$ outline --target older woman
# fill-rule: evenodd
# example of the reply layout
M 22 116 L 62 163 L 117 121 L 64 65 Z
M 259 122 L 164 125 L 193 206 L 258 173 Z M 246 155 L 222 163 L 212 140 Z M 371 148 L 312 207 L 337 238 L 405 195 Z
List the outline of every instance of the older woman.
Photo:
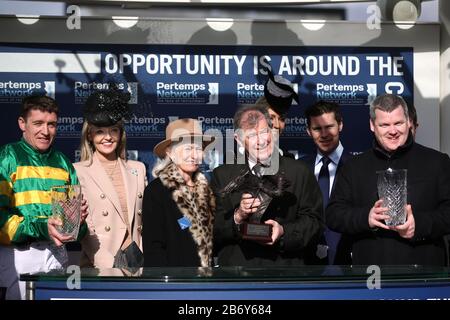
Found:
M 116 87 L 105 91 L 98 91 L 92 94 L 87 100 L 84 110 L 85 121 L 82 129 L 81 146 L 81 162 L 74 163 L 84 196 L 88 201 L 90 212 L 88 220 L 89 233 L 82 241 L 82 250 L 81 265 L 102 268 L 110 268 L 114 266 L 116 256 L 116 266 L 125 267 L 122 260 L 121 265 L 117 265 L 117 259 L 122 251 L 129 248 L 141 255 L 142 245 L 141 240 L 142 224 L 141 220 L 143 191 L 147 184 L 145 167 L 143 163 L 126 159 L 126 138 L 123 120 L 129 116 L 130 112 L 128 103 L 129 95 L 120 91 Z
M 154 152 L 161 160 L 154 168 L 152 173 L 155 178 L 145 190 L 143 205 L 143 217 L 146 231 L 143 235 L 144 255 L 144 266 L 210 266 L 212 261 L 212 242 L 213 214 L 215 206 L 215 200 L 206 178 L 199 170 L 203 155 L 203 149 L 207 143 L 212 141 L 211 137 L 202 135 L 201 124 L 195 119 L 180 119 L 170 123 L 166 129 L 166 139 L 155 146 Z

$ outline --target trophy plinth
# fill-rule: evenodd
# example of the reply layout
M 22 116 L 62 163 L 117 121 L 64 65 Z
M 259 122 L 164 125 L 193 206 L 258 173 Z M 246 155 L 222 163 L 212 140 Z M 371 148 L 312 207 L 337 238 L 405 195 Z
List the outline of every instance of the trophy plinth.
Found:
M 272 234 L 272 225 L 267 224 L 247 222 L 240 225 L 240 232 L 243 239 L 267 242 L 271 242 L 272 240 L 271 236 Z

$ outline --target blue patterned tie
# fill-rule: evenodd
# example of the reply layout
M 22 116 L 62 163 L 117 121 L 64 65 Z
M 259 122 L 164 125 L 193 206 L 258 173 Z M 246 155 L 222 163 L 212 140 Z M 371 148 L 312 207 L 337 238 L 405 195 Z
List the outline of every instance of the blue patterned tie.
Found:
M 331 161 L 328 157 L 324 156 L 322 159 L 323 164 L 319 173 L 318 181 L 320 188 L 322 192 L 323 200 L 323 204 L 324 212 L 326 208 L 329 201 L 330 182 L 330 178 L 328 166 Z M 333 264 L 336 256 L 336 252 L 338 244 L 340 240 L 341 235 L 331 230 L 327 227 L 325 230 L 324 234 L 326 242 L 329 248 L 328 251 L 328 262 L 330 265 Z
M 331 161 L 327 156 L 323 156 L 322 159 L 321 159 L 323 163 L 319 173 L 318 180 L 319 185 L 322 193 L 323 199 L 323 208 L 325 209 L 328 203 L 329 199 L 330 182 L 330 178 L 328 166 Z

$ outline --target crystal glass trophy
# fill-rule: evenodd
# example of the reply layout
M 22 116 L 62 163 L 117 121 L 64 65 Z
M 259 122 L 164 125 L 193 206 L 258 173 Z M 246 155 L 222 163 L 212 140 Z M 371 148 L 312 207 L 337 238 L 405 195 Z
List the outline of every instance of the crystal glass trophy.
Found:
M 394 226 L 404 224 L 406 221 L 407 189 L 407 169 L 398 169 L 398 170 L 389 168 L 389 169 L 382 171 L 377 171 L 377 185 L 379 198 L 383 200 L 383 207 L 390 209 L 387 213 L 391 218 L 384 223 L 388 226 Z
M 81 193 L 81 185 L 65 185 L 63 186 L 56 186 L 51 188 L 51 192 L 52 214 L 54 218 L 58 219 L 62 222 L 62 226 L 57 226 L 57 231 L 61 234 L 67 236 L 71 236 L 74 242 L 78 235 L 81 219 L 81 202 L 82 198 Z

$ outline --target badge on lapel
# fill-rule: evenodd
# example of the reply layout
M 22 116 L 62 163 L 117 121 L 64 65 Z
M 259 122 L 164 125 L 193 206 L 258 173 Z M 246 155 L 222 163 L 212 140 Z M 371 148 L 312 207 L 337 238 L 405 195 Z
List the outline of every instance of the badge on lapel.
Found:
M 177 220 L 179 225 L 182 230 L 183 230 L 190 227 L 192 224 L 191 222 L 187 217 L 183 216 L 183 217 Z
M 130 170 L 131 174 L 135 175 L 136 177 L 138 174 L 138 173 L 137 169 L 134 169 L 134 168 Z

